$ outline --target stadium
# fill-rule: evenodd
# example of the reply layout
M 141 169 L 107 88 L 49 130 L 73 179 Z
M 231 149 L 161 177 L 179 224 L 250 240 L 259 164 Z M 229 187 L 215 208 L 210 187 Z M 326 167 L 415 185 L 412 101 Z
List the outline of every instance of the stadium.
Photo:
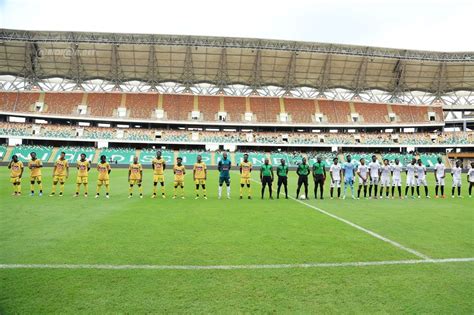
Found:
M 0 152 L 1 177 L 0 242 L 0 313 L 470 313 L 474 312 L 474 249 L 472 188 L 474 184 L 474 52 L 442 52 L 295 41 L 226 37 L 88 32 L 37 31 L 0 29 Z

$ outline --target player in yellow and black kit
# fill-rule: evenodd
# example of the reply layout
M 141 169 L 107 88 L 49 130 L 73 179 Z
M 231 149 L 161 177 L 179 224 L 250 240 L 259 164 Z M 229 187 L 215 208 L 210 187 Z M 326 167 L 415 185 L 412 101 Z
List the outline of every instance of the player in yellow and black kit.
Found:
M 100 190 L 103 184 L 104 186 L 105 184 L 106 192 L 106 198 L 109 198 L 109 194 L 110 190 L 109 191 L 110 179 L 110 175 L 111 169 L 110 165 L 106 160 L 106 156 L 101 154 L 100 161 L 97 166 L 97 169 L 99 173 L 98 177 L 96 194 L 95 198 L 98 198 L 100 194 Z
M 157 151 L 156 156 L 157 157 L 152 160 L 152 166 L 154 173 L 153 182 L 154 180 L 153 187 L 153 193 L 152 198 L 156 198 L 157 190 L 157 186 L 158 182 L 160 182 L 161 188 L 162 198 L 165 198 L 164 176 L 164 170 L 166 169 L 166 165 L 165 161 L 162 157 L 161 155 L 161 151 Z
M 135 156 L 131 165 L 130 163 L 128 175 L 129 187 L 129 197 L 127 198 L 132 198 L 133 194 L 133 186 L 136 184 L 138 187 L 140 198 L 143 198 L 143 190 L 142 186 L 143 170 L 142 165 L 138 162 L 138 158 L 139 157 Z
M 23 164 L 22 162 L 18 160 L 18 156 L 17 155 L 13 155 L 12 157 L 12 161 L 9 163 L 8 167 L 10 170 L 10 182 L 12 183 L 13 187 L 13 195 L 16 196 L 20 196 L 21 194 L 21 180 L 24 168 Z
M 248 199 L 251 199 L 251 185 L 250 183 L 251 179 L 252 163 L 248 161 L 248 154 L 244 154 L 243 160 L 240 164 L 240 172 L 241 176 L 240 187 L 240 199 L 244 198 L 243 197 L 243 191 L 245 184 L 247 187 Z
M 74 197 L 78 197 L 79 195 L 80 187 L 82 183 L 84 186 L 84 197 L 88 197 L 88 173 L 90 169 L 90 165 L 89 161 L 86 160 L 86 156 L 83 152 L 80 156 L 80 160 L 77 163 L 77 167 L 76 165 L 78 172 L 77 171 L 76 186 L 76 191 Z
M 64 185 L 66 180 L 69 176 L 69 166 L 68 162 L 65 158 L 65 152 L 61 152 L 60 154 L 60 158 L 55 162 L 53 170 L 53 182 L 52 191 L 50 195 L 50 196 L 54 196 L 55 194 L 57 184 L 60 183 L 60 191 L 59 196 L 63 196 L 64 189 Z
M 31 196 L 34 196 L 34 187 L 35 181 L 38 185 L 39 191 L 39 196 L 42 196 L 42 175 L 41 168 L 43 167 L 42 163 L 40 159 L 37 159 L 35 151 L 30 153 L 31 159 L 28 164 L 28 168 L 30 169 L 30 184 Z
M 174 194 L 173 199 L 176 199 L 177 195 L 177 188 L 181 186 L 181 190 L 182 194 L 181 198 L 184 199 L 184 182 L 185 168 L 183 164 L 182 166 L 182 158 L 178 156 L 177 160 L 177 164 L 173 166 L 174 180 Z
M 196 189 L 196 196 L 195 200 L 199 198 L 199 186 L 203 187 L 202 188 L 203 194 L 204 199 L 207 199 L 206 193 L 206 189 L 207 169 L 206 165 L 203 161 L 202 163 L 202 159 L 201 155 L 197 155 L 197 161 L 194 165 L 193 170 L 193 179 L 195 183 Z

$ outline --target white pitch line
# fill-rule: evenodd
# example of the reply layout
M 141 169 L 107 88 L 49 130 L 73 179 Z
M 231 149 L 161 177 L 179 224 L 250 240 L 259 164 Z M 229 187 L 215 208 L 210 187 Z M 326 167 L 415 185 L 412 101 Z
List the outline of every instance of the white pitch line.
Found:
M 428 256 L 423 254 L 413 249 L 407 247 L 395 241 L 389 239 L 377 233 L 363 227 L 343 218 L 326 211 L 322 209 L 290 196 L 289 198 L 304 205 L 313 209 L 321 213 L 331 217 L 346 224 L 351 226 L 372 236 L 378 239 L 388 243 L 400 249 L 410 253 L 425 260 L 433 260 Z M 253 179 L 251 180 L 257 183 L 261 183 Z M 274 191 L 276 190 L 272 189 Z
M 313 263 L 291 264 L 264 264 L 242 265 L 122 265 L 100 264 L 0 264 L 0 269 L 63 269 L 76 270 L 80 269 L 105 270 L 231 270 L 254 269 L 285 269 L 308 268 L 325 268 L 348 267 L 361 267 L 372 266 L 395 265 L 439 264 L 467 262 L 473 262 L 474 258 L 448 258 L 444 259 L 433 259 L 427 260 L 423 259 L 417 260 L 404 260 L 382 261 L 354 262 L 326 263 Z

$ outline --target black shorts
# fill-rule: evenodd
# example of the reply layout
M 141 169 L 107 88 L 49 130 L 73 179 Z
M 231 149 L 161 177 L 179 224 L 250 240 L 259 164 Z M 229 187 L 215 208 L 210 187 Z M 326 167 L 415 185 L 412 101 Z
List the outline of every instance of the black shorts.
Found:
M 285 186 L 287 186 L 287 178 L 288 180 L 287 176 L 278 176 L 278 186 L 282 185 L 283 184 Z
M 263 176 L 262 179 L 262 185 L 265 184 L 271 185 L 272 181 L 272 177 L 270 176 Z
M 298 179 L 298 186 L 302 185 L 303 183 L 306 187 L 308 184 L 308 176 L 306 175 L 300 175 Z
M 324 176 L 321 174 L 316 174 L 314 178 L 314 182 L 317 184 L 322 183 L 324 183 Z

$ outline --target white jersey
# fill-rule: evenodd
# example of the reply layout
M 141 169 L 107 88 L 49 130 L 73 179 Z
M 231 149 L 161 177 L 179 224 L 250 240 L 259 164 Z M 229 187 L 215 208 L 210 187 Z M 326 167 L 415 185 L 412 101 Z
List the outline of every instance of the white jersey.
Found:
M 399 164 L 394 164 L 391 168 L 391 169 L 393 173 L 393 178 L 396 179 L 401 179 L 402 166 Z
M 445 165 L 441 163 L 437 163 L 434 168 L 434 169 L 436 173 L 437 178 L 439 178 L 443 176 L 445 172 Z
M 379 170 L 381 166 L 380 165 L 378 162 L 370 162 L 369 164 L 370 176 L 374 178 L 378 178 L 379 176 Z
M 426 167 L 423 165 L 416 165 L 415 168 L 418 178 L 419 179 L 423 180 L 425 179 L 426 171 Z
M 462 168 L 460 167 L 453 167 L 451 171 L 451 173 L 453 176 L 453 180 L 461 180 L 462 172 Z
M 366 179 L 367 179 L 368 169 L 367 165 L 363 164 L 365 165 L 360 164 L 357 169 L 357 171 L 361 177 L 365 178 Z
M 381 177 L 384 178 L 390 178 L 391 171 L 391 167 L 388 165 L 383 165 L 381 168 Z
M 340 173 L 341 169 L 341 165 L 339 164 L 332 164 L 330 168 L 330 172 L 332 173 L 332 179 L 335 181 L 339 181 L 341 180 Z
M 474 168 L 470 168 L 468 172 L 469 182 L 474 183 Z
M 415 165 L 411 164 L 408 164 L 406 167 L 407 173 L 407 177 L 411 178 L 414 177 L 415 173 Z

